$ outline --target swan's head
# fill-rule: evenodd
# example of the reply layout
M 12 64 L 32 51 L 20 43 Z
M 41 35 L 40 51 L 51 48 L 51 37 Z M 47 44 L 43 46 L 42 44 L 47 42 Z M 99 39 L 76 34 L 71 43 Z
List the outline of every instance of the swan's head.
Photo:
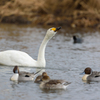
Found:
M 61 29 L 61 27 L 56 28 L 54 27 L 49 29 L 48 28 L 46 36 L 49 38 L 52 38 L 57 32 L 57 31 Z

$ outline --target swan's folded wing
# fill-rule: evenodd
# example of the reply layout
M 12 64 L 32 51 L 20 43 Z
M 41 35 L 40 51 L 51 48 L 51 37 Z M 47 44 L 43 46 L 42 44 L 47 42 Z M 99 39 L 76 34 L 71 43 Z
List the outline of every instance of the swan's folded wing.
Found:
M 23 66 L 36 66 L 36 61 L 26 53 L 21 51 L 13 50 L 5 50 L 7 51 L 0 52 L 0 64 L 5 65 L 16 66 L 14 65 Z

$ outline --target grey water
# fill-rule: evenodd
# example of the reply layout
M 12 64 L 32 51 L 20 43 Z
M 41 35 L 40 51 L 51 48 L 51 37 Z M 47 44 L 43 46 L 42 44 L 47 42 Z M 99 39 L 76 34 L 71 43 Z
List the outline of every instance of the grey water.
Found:
M 46 55 L 45 53 L 46 59 L 46 66 L 45 71 L 47 72 L 51 79 L 63 79 L 67 81 L 72 82 L 71 83 L 67 88 L 66 90 L 43 90 L 39 88 L 39 84 L 34 83 L 34 81 L 30 82 L 22 82 L 18 83 L 10 81 L 10 77 L 12 76 L 13 72 L 13 67 L 11 66 L 4 66 L 0 65 L 0 100 L 88 100 L 99 100 L 100 98 L 100 92 L 99 86 L 100 88 L 100 82 L 95 82 L 87 83 L 82 81 L 82 75 L 80 75 L 81 71 L 82 73 L 86 67 L 91 67 L 93 70 L 100 71 L 100 33 L 98 32 L 74 32 L 66 31 L 66 28 L 62 28 L 49 42 L 46 48 Z M 27 53 L 35 59 L 37 59 L 38 51 L 40 45 L 45 35 L 46 31 L 49 28 L 33 27 L 17 25 L 1 24 L 0 27 L 0 51 L 7 50 L 13 50 L 11 49 L 19 50 L 23 51 Z M 85 41 L 81 44 L 73 44 L 73 41 L 72 36 L 75 35 L 82 37 Z M 36 71 L 36 68 L 28 67 L 19 67 L 21 71 L 26 71 L 31 72 Z

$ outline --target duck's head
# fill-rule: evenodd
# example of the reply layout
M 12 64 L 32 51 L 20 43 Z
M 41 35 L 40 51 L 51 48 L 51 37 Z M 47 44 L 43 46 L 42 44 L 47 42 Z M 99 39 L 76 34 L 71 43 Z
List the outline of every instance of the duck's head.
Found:
M 84 72 L 86 73 L 84 74 L 91 74 L 92 73 L 92 69 L 90 67 L 86 67 L 88 68 L 85 68 Z
M 73 36 L 73 39 L 76 40 L 77 39 L 76 36 Z
M 42 76 L 47 76 L 47 74 L 48 73 L 44 72 L 43 71 Z
M 50 79 L 50 78 L 45 71 L 44 73 L 43 71 L 42 75 L 42 79 L 40 80 L 45 81 L 51 80 Z
M 15 66 L 13 70 L 14 73 L 19 73 L 19 69 L 18 66 Z
M 61 27 L 56 28 L 54 27 L 49 29 L 48 28 L 46 35 L 48 38 L 52 38 L 57 32 L 57 31 L 61 29 Z
M 91 74 L 92 73 L 92 69 L 90 67 L 86 67 L 88 68 L 85 68 L 84 72 L 80 73 L 83 74 Z

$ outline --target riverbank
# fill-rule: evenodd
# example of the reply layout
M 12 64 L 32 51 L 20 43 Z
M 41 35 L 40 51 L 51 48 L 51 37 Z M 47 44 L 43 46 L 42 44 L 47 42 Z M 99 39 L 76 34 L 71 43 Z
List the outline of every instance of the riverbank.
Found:
M 0 22 L 3 23 L 7 23 L 24 24 L 42 25 L 46 26 L 49 25 L 54 25 L 59 26 L 57 25 L 65 26 L 74 27 L 72 28 L 80 27 L 98 28 L 99 30 L 100 26 L 100 2 L 99 0 L 93 1 L 95 0 L 87 0 L 89 1 L 83 0 L 0 0 Z

